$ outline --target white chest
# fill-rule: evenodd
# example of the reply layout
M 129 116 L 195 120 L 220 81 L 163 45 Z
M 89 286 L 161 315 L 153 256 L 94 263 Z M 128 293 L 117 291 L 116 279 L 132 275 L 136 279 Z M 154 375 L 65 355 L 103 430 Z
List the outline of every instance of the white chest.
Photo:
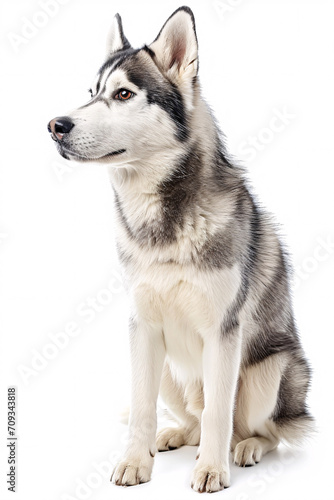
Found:
M 211 272 L 201 272 L 190 266 L 181 266 L 173 264 L 156 264 L 139 272 L 130 274 L 130 296 L 134 313 L 145 320 L 163 330 L 167 354 L 174 372 L 179 379 L 195 380 L 202 378 L 202 349 L 204 340 L 213 335 L 220 335 L 220 325 L 227 309 L 233 301 L 240 285 L 240 274 L 237 266 L 228 269 Z

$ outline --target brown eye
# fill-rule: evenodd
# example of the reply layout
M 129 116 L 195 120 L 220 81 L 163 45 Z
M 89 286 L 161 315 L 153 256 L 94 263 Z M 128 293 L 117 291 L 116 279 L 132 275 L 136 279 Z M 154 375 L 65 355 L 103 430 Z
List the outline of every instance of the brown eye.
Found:
M 117 100 L 124 100 L 122 101 L 129 100 L 134 94 L 130 91 L 125 89 L 121 89 L 115 96 L 114 98 Z

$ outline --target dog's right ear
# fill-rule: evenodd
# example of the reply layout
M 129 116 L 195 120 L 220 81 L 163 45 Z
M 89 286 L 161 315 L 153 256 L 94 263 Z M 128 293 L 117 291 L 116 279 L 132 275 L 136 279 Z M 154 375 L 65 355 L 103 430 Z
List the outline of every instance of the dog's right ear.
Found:
M 122 20 L 120 14 L 116 14 L 114 18 L 107 38 L 106 51 L 106 59 L 110 58 L 115 52 L 131 48 L 131 46 L 129 42 L 125 36 L 123 31 Z

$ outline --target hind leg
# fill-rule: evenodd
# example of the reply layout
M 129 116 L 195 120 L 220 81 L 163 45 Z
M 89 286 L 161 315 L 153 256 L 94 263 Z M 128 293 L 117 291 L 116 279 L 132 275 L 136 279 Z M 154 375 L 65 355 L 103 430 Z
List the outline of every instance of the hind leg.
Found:
M 249 466 L 254 465 L 259 462 L 264 455 L 278 446 L 280 440 L 276 431 L 276 427 L 271 418 L 277 403 L 278 393 L 283 372 L 286 362 L 285 356 L 279 355 L 268 357 L 268 358 L 261 362 L 247 368 L 241 371 L 238 391 L 234 427 L 234 434 L 232 442 L 232 449 L 234 456 L 234 463 L 240 466 Z
M 157 434 L 156 444 L 159 451 L 165 451 L 174 449 L 184 445 L 198 445 L 200 438 L 200 418 L 202 410 L 202 394 L 199 387 L 192 386 L 185 388 L 176 382 L 172 377 L 168 363 L 165 362 L 160 388 L 160 393 L 162 398 L 167 405 L 169 410 L 173 415 L 178 423 L 178 427 L 170 427 L 160 430 Z

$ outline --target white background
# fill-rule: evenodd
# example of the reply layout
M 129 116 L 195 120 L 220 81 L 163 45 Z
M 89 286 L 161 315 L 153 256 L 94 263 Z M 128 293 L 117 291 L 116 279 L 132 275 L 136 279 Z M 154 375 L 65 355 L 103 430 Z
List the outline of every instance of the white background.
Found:
M 111 463 L 123 447 L 126 428 L 117 417 L 129 400 L 129 373 L 127 331 L 127 300 L 117 278 L 118 263 L 115 255 L 112 192 L 104 165 L 82 165 L 67 162 L 58 155 L 46 129 L 47 121 L 85 103 L 92 79 L 103 60 L 105 39 L 113 14 L 121 12 L 127 37 L 135 47 L 152 41 L 172 11 L 181 5 L 178 1 L 161 2 L 143 1 L 64 0 L 54 15 L 42 15 L 41 1 L 1 1 L 1 126 L 0 235 L 1 283 L 0 498 L 14 498 L 6 489 L 7 457 L 6 397 L 8 385 L 16 385 L 18 392 L 17 500 L 197 498 L 188 485 L 196 454 L 195 448 L 187 447 L 157 456 L 151 483 L 131 488 L 119 488 L 109 483 Z M 315 371 L 309 403 L 319 427 L 319 435 L 303 449 L 292 453 L 282 446 L 254 468 L 231 468 L 232 488 L 216 495 L 234 500 L 334 498 L 331 478 L 333 441 L 331 409 L 333 401 L 333 272 L 334 268 L 333 173 L 334 4 L 327 0 L 256 0 L 188 1 L 196 16 L 200 51 L 200 72 L 204 96 L 213 109 L 227 137 L 228 148 L 248 169 L 248 176 L 260 200 L 279 220 L 297 274 L 294 289 L 295 311 L 304 347 Z M 18 39 L 28 20 L 43 25 L 30 32 L 30 39 Z M 280 124 L 280 131 L 269 131 L 278 112 L 290 117 Z M 51 336 L 57 334 L 64 346 L 57 348 Z M 98 312 L 89 305 L 92 298 L 97 300 Z M 76 323 L 76 337 L 66 334 Z M 258 146 L 249 146 L 255 136 Z

